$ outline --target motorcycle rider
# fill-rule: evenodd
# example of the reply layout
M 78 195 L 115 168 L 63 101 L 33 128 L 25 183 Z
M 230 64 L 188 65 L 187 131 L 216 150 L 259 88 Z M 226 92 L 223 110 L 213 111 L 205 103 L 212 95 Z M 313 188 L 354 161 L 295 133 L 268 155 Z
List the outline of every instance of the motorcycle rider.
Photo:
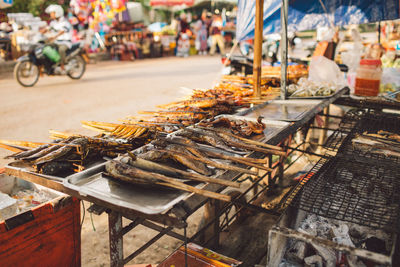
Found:
M 72 44 L 72 26 L 64 16 L 64 10 L 60 5 L 52 4 L 47 7 L 45 11 L 48 15 L 49 14 L 52 20 L 49 25 L 49 29 L 46 29 L 45 32 L 48 31 L 52 32 L 55 35 L 51 38 L 57 46 L 60 57 L 60 65 L 55 70 L 55 74 L 66 74 L 67 70 L 65 68 L 66 51 L 71 48 Z

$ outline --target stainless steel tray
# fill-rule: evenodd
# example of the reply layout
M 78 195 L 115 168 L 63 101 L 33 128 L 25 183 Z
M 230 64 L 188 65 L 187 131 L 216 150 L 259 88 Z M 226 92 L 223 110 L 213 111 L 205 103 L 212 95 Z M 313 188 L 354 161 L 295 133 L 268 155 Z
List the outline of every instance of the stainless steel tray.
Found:
M 110 179 L 103 174 L 105 170 L 105 162 L 96 166 L 65 178 L 63 182 L 64 186 L 72 190 L 76 191 L 83 196 L 90 196 L 109 203 L 118 206 L 138 211 L 147 214 L 159 214 L 169 209 L 174 205 L 189 195 L 190 193 L 168 188 L 147 188 L 139 186 L 131 185 Z M 191 183 L 191 185 L 199 187 L 203 185 L 199 183 Z
M 306 113 L 314 107 L 322 102 L 322 100 L 307 100 L 303 99 L 301 100 L 273 100 L 266 103 L 258 106 L 255 108 L 244 114 L 245 117 L 250 118 L 257 118 L 260 116 L 264 117 L 268 121 L 274 120 L 285 121 L 297 121 L 302 119 Z

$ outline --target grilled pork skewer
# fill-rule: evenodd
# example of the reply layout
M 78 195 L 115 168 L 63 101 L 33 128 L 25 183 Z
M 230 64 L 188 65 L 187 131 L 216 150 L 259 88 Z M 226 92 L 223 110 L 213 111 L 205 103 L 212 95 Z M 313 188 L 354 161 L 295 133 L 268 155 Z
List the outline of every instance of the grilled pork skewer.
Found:
M 224 201 L 232 201 L 230 196 L 217 193 L 201 189 L 191 186 L 185 184 L 181 182 L 176 179 L 159 174 L 145 171 L 139 169 L 117 161 L 112 160 L 106 163 L 106 169 L 109 175 L 114 178 L 123 181 L 130 183 L 137 184 L 138 181 L 143 184 L 156 184 L 174 188 L 181 190 L 190 192 L 201 195 L 207 197 Z
M 130 158 L 125 157 L 121 159 L 121 162 L 126 163 L 138 168 L 148 171 L 153 171 L 158 172 L 165 175 L 171 176 L 175 176 L 192 180 L 203 182 L 213 183 L 228 186 L 239 188 L 241 184 L 234 182 L 216 178 L 212 178 L 198 174 L 185 171 L 168 166 L 157 163 L 139 158 L 132 153 L 128 152 Z

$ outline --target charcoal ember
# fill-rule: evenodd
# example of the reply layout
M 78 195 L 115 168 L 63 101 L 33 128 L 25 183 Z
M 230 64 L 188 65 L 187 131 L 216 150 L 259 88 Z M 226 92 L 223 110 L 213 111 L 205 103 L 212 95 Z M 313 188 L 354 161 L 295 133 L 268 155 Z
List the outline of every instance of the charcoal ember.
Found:
M 45 163 L 44 164 L 40 166 L 39 171 L 40 173 L 48 175 L 56 175 L 65 173 L 71 171 L 73 168 L 73 166 L 71 162 L 63 161 L 53 161 Z
M 310 256 L 304 259 L 304 262 L 306 266 L 321 267 L 323 267 L 323 260 L 321 256 L 317 255 L 312 255 L 314 256 Z

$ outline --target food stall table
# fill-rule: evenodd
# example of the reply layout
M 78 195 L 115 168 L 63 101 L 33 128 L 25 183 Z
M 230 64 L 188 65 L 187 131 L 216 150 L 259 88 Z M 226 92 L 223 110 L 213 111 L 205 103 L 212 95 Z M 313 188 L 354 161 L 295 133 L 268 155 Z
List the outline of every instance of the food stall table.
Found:
M 228 219 L 222 226 L 218 219 L 234 206 L 268 214 L 278 215 L 279 213 L 254 204 L 254 200 L 282 175 L 283 166 L 283 159 L 273 165 L 270 159 L 269 166 L 275 169 L 273 173 L 265 172 L 261 175 L 256 177 L 247 177 L 251 182 L 250 186 L 238 195 L 234 196 L 231 201 L 223 205 L 218 201 L 213 201 L 211 219 L 196 233 L 190 237 L 186 237 L 187 218 L 201 207 L 210 202 L 209 198 L 198 195 L 185 193 L 185 197 L 168 209 L 158 213 L 148 214 L 133 208 L 128 208 L 95 196 L 87 192 L 83 193 L 65 186 L 65 178 L 50 177 L 11 166 L 6 166 L 6 173 L 70 195 L 95 204 L 90 210 L 101 213 L 105 210 L 108 214 L 109 239 L 110 245 L 110 266 L 122 266 L 130 261 L 163 236 L 168 235 L 178 239 L 185 243 L 197 240 L 210 225 L 213 229 L 213 235 L 210 241 L 214 246 L 218 246 L 220 232 L 230 224 Z M 343 88 L 331 97 L 322 99 L 301 116 L 298 120 L 292 122 L 265 143 L 272 145 L 282 144 L 300 129 L 309 125 L 318 114 L 339 98 L 349 92 L 348 88 Z M 123 254 L 123 236 L 140 224 L 160 232 L 156 236 L 137 250 L 125 258 Z M 222 192 L 227 186 L 206 183 L 201 188 L 213 192 Z M 222 178 L 228 180 L 236 181 L 243 175 L 229 170 Z M 122 216 L 132 221 L 127 226 L 123 227 L 122 222 Z M 247 201 L 243 202 L 243 197 L 250 192 L 254 195 Z M 184 235 L 174 232 L 174 228 L 185 229 Z M 268 177 L 268 183 L 259 190 L 260 181 L 265 181 Z M 258 108 L 257 106 L 243 113 L 249 114 Z

